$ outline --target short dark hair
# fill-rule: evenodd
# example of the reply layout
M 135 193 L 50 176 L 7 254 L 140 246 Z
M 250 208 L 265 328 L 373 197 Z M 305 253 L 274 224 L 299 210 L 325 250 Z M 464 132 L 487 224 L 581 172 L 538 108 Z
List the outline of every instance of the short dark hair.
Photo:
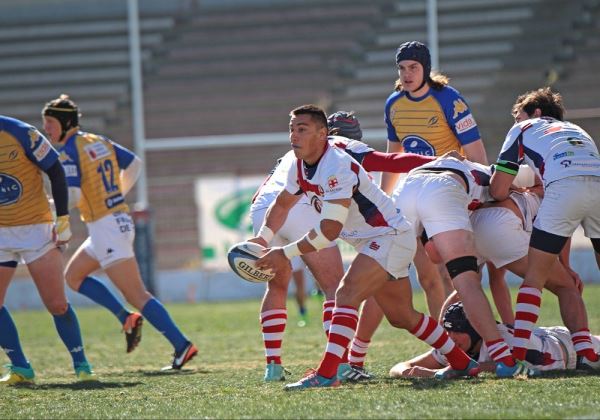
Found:
M 312 119 L 315 122 L 321 127 L 328 129 L 328 125 L 327 116 L 324 110 L 318 106 L 313 104 L 307 104 L 298 107 L 292 110 L 289 115 L 292 116 L 305 115 L 309 115 Z
M 545 87 L 530 91 L 518 96 L 512 108 L 512 114 L 514 118 L 521 110 L 527 113 L 528 116 L 532 116 L 536 109 L 540 109 L 542 116 L 551 117 L 561 121 L 564 121 L 564 111 L 565 111 L 560 93 L 552 91 L 550 87 Z

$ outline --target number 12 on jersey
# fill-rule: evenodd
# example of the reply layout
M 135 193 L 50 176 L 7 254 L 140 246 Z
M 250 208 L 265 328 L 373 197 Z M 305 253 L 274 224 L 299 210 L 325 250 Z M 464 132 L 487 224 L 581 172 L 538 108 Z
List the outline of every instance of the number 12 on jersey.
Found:
M 100 174 L 102 178 L 103 184 L 107 193 L 112 193 L 118 191 L 118 185 L 115 184 L 114 168 L 112 160 L 106 159 L 98 165 L 97 170 Z

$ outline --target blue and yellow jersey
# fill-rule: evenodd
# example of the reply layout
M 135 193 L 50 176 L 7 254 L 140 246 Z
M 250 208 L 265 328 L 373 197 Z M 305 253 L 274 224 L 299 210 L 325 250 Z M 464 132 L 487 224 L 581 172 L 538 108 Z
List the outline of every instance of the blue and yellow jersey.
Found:
M 456 150 L 463 153 L 462 146 L 480 139 L 478 127 L 466 102 L 455 89 L 449 86 L 445 86 L 440 90 L 430 89 L 428 93 L 419 98 L 410 97 L 405 91 L 395 92 L 388 97 L 385 108 L 385 119 L 388 135 L 388 140 L 395 142 L 401 142 L 404 151 L 429 156 L 439 156 L 449 151 Z
M 125 202 L 120 179 L 120 170 L 128 167 L 135 157 L 133 153 L 108 139 L 98 135 L 79 131 L 65 141 L 64 145 L 60 150 L 60 159 L 65 171 L 69 187 L 76 187 L 81 189 L 81 198 L 77 206 L 80 210 L 81 218 L 84 222 L 92 222 L 117 211 L 129 211 L 128 206 Z
M 43 187 L 42 171 L 46 170 L 58 160 L 58 154 L 47 139 L 34 127 L 15 119 L 0 115 L 0 227 L 6 227 L 45 223 L 51 223 L 53 219 L 48 200 Z

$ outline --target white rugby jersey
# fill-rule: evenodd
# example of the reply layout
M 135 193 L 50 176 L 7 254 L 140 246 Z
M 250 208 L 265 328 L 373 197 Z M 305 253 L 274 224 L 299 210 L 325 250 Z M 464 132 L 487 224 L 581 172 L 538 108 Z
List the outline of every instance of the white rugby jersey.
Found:
M 467 184 L 468 189 L 467 193 L 471 199 L 483 202 L 490 200 L 489 189 L 489 184 L 491 177 L 491 168 L 482 164 L 465 160 L 461 160 L 451 157 L 446 157 L 432 161 L 410 171 L 408 175 L 430 170 L 437 171 L 449 170 L 455 173 L 462 173 Z
M 523 229 L 527 232 L 531 232 L 533 227 L 533 222 L 539 209 L 541 202 L 540 197 L 536 194 L 529 192 L 523 192 L 511 191 L 509 197 L 518 207 L 522 215 L 524 223 Z
M 286 182 L 289 169 L 296 158 L 292 149 L 280 159 L 270 175 L 257 192 L 252 203 L 250 211 L 252 212 L 269 207 L 283 188 Z M 375 150 L 365 143 L 361 141 L 354 140 L 339 136 L 328 136 L 329 143 L 343 150 L 355 159 L 361 164 L 365 156 Z M 305 194 L 300 202 L 308 202 Z
M 543 181 L 545 185 L 557 180 L 568 177 L 582 175 L 600 176 L 600 156 L 596 145 L 590 136 L 580 127 L 569 122 L 556 120 L 552 118 L 543 117 L 526 120 L 514 125 L 508 133 L 498 158 L 498 165 L 504 166 L 508 164 L 516 168 L 518 164 L 527 163 Z
M 554 327 L 538 327 L 533 330 L 528 346 L 526 357 L 526 361 L 530 363 L 537 369 L 541 371 L 571 369 L 575 369 L 576 363 L 576 353 L 570 337 L 570 333 L 568 329 L 562 326 L 556 326 Z M 497 327 L 503 339 L 509 344 L 513 338 L 513 329 L 504 324 L 498 324 Z M 478 362 L 490 362 L 492 359 L 484 342 L 483 342 L 479 353 Z M 432 354 L 435 360 L 442 365 L 446 366 L 450 365 L 444 355 L 437 350 L 433 350 Z M 596 352 L 600 351 L 600 343 L 596 336 L 592 336 L 592 343 Z
M 391 233 L 395 230 L 403 232 L 411 229 L 411 225 L 395 207 L 392 201 L 371 179 L 369 175 L 356 160 L 339 148 L 328 145 L 320 159 L 315 165 L 307 167 L 303 161 L 299 159 L 290 168 L 285 189 L 292 194 L 306 194 L 314 207 L 319 211 L 323 201 L 352 198 L 348 217 L 339 237 L 351 243 L 354 239 L 363 239 Z

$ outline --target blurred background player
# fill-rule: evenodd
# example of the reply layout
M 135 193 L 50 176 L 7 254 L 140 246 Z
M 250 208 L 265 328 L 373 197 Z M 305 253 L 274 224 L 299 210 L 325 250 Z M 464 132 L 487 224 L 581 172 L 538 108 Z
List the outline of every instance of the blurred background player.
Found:
M 533 330 L 532 338 L 527 348 L 525 361 L 538 371 L 569 370 L 575 370 L 577 359 L 575 348 L 568 329 L 562 326 L 554 326 L 552 327 L 540 327 Z M 482 338 L 472 326 L 466 316 L 461 301 L 447 307 L 443 316 L 442 325 L 454 341 L 470 356 L 478 361 L 482 371 L 494 371 L 495 365 Z M 405 362 L 400 362 L 390 369 L 390 376 L 395 378 L 404 377 L 433 377 L 437 371 L 447 366 L 448 362 L 437 350 L 431 350 Z M 497 323 L 497 329 L 507 342 L 512 339 L 513 327 L 504 323 Z M 592 336 L 591 338 L 594 350 L 600 351 L 600 336 Z
M 16 119 L 0 116 L 0 147 L 2 151 L 0 162 L 0 245 L 0 345 L 9 358 L 8 373 L 0 379 L 0 384 L 33 383 L 35 374 L 21 347 L 17 329 L 4 303 L 6 292 L 20 260 L 25 262 L 46 308 L 52 315 L 58 334 L 72 357 L 75 373 L 79 380 L 93 380 L 94 375 L 85 355 L 77 316 L 65 296 L 62 257 L 58 247 L 67 243 L 71 236 L 68 209 L 68 192 L 64 171 L 57 152 L 37 129 Z M 43 185 L 42 172 L 48 174 L 57 217 L 55 223 Z
M 119 320 L 126 334 L 127 352 L 132 351 L 141 339 L 142 315 L 174 346 L 173 369 L 179 369 L 197 354 L 197 349 L 179 330 L 162 304 L 146 290 L 140 275 L 133 248 L 135 229 L 124 197 L 133 186 L 139 174 L 140 161 L 132 152 L 102 136 L 80 131 L 78 107 L 66 94 L 45 104 L 42 113 L 45 131 L 60 151 L 60 159 L 64 167 L 69 188 L 69 206 L 78 207 L 83 221 L 87 225 L 89 236 L 74 254 L 66 265 L 65 278 L 70 287 L 111 311 Z M 103 283 L 90 275 L 101 267 L 129 303 L 142 313 L 131 313 Z
M 600 268 L 600 186 L 600 156 L 596 145 L 590 135 L 580 127 L 564 120 L 564 109 L 561 95 L 547 87 L 519 95 L 511 109 L 516 122 L 507 135 L 496 164 L 496 170 L 491 180 L 490 192 L 495 199 L 503 200 L 510 194 L 512 182 L 517 174 L 521 163 L 527 163 L 544 183 L 544 197 L 534 223 L 529 245 L 527 271 L 517 297 L 513 354 L 519 361 L 524 359 L 531 332 L 538 318 L 542 292 L 554 263 L 576 229 L 581 223 L 586 237 L 590 238 Z M 600 355 L 593 349 L 589 331 L 572 333 L 578 355 L 578 364 L 600 370 Z
M 295 290 L 294 294 L 298 309 L 299 319 L 297 325 L 300 327 L 305 327 L 308 322 L 308 315 L 306 305 L 307 294 L 306 291 L 305 263 L 299 258 L 294 258 L 291 263 L 292 265 L 292 278 L 294 282 Z
M 440 156 L 450 151 L 458 151 L 472 161 L 487 165 L 487 157 L 478 127 L 467 103 L 457 90 L 448 85 L 449 78 L 444 75 L 432 72 L 430 53 L 426 45 L 417 41 L 409 41 L 400 45 L 396 52 L 396 63 L 399 77 L 396 82 L 394 92 L 387 98 L 385 108 L 385 120 L 388 134 L 387 151 L 391 153 L 407 152 L 430 156 Z M 430 315 L 437 319 L 445 300 L 453 290 L 452 282 L 444 266 L 437 266 L 430 261 L 423 249 L 421 241 L 417 241 L 417 250 L 414 261 L 418 280 L 424 292 Z M 373 298 L 369 298 L 364 305 L 356 335 L 351 347 L 350 363 L 354 366 L 362 369 L 371 339 L 383 317 L 383 313 L 376 305 Z M 399 173 L 383 172 L 381 180 L 381 188 L 390 196 L 399 179 Z M 491 266 L 489 274 L 498 276 L 503 281 L 502 273 L 494 271 Z

